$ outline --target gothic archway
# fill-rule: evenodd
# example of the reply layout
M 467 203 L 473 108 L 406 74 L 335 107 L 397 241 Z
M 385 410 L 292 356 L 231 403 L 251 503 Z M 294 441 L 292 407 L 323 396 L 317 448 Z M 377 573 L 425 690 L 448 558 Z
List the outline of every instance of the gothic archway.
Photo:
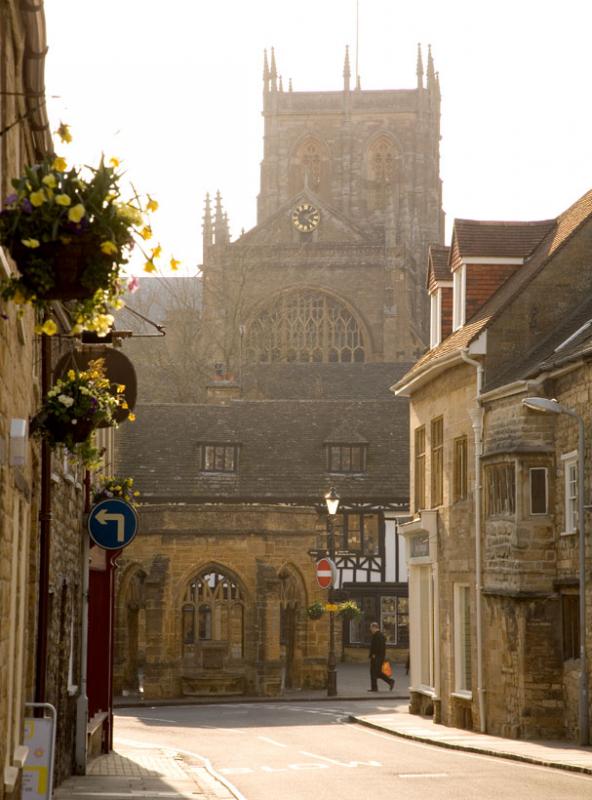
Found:
M 276 295 L 250 322 L 247 327 L 245 352 L 247 360 L 252 363 L 290 362 L 295 363 L 342 363 L 363 362 L 367 360 L 367 336 L 361 323 L 341 301 L 322 291 L 310 289 L 296 289 Z
M 144 584 L 146 573 L 139 564 L 133 564 L 123 576 L 118 593 L 118 618 L 116 628 L 117 644 L 116 648 L 120 686 L 118 690 L 134 693 L 138 692 L 142 687 L 145 658 L 145 607 Z
M 288 689 L 301 685 L 301 678 L 302 662 L 305 649 L 306 623 L 304 615 L 306 604 L 306 592 L 303 580 L 297 569 L 292 564 L 285 564 L 279 571 L 278 575 L 280 579 L 280 643 L 284 665 L 284 687 Z
M 290 158 L 289 171 L 289 185 L 288 190 L 291 197 L 307 187 L 317 195 L 326 199 L 329 186 L 329 155 L 327 147 L 317 138 L 309 135 L 299 142 L 294 149 Z
M 391 137 L 381 133 L 369 145 L 366 158 L 367 202 L 369 211 L 385 208 L 398 180 L 398 151 Z

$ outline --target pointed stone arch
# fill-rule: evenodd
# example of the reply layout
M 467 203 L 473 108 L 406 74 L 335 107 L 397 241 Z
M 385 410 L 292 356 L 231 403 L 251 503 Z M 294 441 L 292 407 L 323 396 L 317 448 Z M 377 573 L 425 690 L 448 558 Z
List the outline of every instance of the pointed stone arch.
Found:
M 367 144 L 365 156 L 366 200 L 369 212 L 386 208 L 389 202 L 393 202 L 393 198 L 400 180 L 400 150 L 394 138 L 387 131 L 380 131 L 374 135 Z
M 114 667 L 115 692 L 120 693 L 125 692 L 136 693 L 141 690 L 146 650 L 146 626 L 145 611 L 146 607 L 144 585 L 147 574 L 141 562 L 135 562 L 127 566 L 119 582 L 116 607 L 115 644 L 116 661 Z
M 301 685 L 302 665 L 306 651 L 307 623 L 306 613 L 307 601 L 307 594 L 305 582 L 299 569 L 293 563 L 285 562 L 278 571 L 278 576 L 280 580 L 280 642 L 283 664 L 283 682 L 286 689 Z
M 245 342 L 246 360 L 251 363 L 272 363 L 277 362 L 300 363 L 359 363 L 370 360 L 371 350 L 369 333 L 360 316 L 342 299 L 320 288 L 296 287 L 278 293 L 257 308 L 247 323 Z
M 288 195 L 292 197 L 305 188 L 309 189 L 322 199 L 328 200 L 330 195 L 330 152 L 326 144 L 318 137 L 312 134 L 306 134 L 297 141 L 292 150 L 289 161 L 288 172 Z

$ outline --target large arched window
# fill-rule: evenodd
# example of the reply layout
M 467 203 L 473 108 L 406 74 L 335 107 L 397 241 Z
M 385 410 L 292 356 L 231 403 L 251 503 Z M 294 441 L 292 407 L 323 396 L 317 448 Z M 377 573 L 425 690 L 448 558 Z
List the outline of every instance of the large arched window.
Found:
M 279 294 L 248 326 L 246 344 L 247 359 L 251 362 L 341 363 L 364 362 L 366 355 L 366 346 L 361 328 L 354 316 L 343 304 L 326 294 L 309 290 L 302 290 Z
M 396 174 L 396 155 L 393 143 L 389 137 L 383 135 L 376 139 L 369 148 L 367 162 L 368 192 L 368 203 L 370 210 L 385 207 L 389 195 L 395 182 Z
M 185 650 L 203 642 L 214 642 L 227 643 L 229 647 L 229 655 L 233 658 L 242 658 L 244 646 L 244 597 L 236 581 L 220 570 L 210 568 L 199 573 L 188 583 L 183 598 L 181 611 L 182 629 L 182 643 Z

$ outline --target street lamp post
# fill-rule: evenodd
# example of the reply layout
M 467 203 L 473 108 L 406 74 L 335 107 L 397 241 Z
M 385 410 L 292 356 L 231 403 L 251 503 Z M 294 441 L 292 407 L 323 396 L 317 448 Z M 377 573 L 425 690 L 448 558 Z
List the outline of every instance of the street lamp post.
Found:
M 335 629 L 334 610 L 329 611 L 329 649 L 327 667 L 327 696 L 333 697 L 337 695 L 337 679 L 335 645 Z M 333 565 L 335 560 L 334 519 L 338 509 L 340 498 L 333 486 L 325 495 L 325 499 L 328 515 L 328 544 L 329 558 Z M 333 580 L 329 588 L 328 599 L 331 605 L 333 602 Z
M 574 418 L 578 421 L 578 517 L 579 539 L 579 617 L 580 661 L 579 706 L 579 741 L 581 745 L 588 745 L 589 741 L 588 671 L 586 653 L 586 580 L 585 557 L 586 553 L 584 505 L 585 472 L 584 467 L 585 445 L 585 433 L 584 420 L 579 414 L 551 399 L 538 397 L 529 397 L 522 400 L 523 405 L 529 409 L 546 413 L 565 414 Z

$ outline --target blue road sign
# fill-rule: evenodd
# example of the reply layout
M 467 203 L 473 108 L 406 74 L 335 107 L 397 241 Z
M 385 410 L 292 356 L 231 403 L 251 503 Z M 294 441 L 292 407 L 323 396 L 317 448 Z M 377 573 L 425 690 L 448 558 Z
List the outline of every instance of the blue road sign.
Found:
M 88 530 L 91 538 L 99 547 L 109 550 L 115 550 L 126 547 L 133 539 L 137 532 L 138 524 L 137 515 L 132 506 L 122 500 L 116 499 L 107 499 L 98 503 L 91 509 L 88 519 Z

